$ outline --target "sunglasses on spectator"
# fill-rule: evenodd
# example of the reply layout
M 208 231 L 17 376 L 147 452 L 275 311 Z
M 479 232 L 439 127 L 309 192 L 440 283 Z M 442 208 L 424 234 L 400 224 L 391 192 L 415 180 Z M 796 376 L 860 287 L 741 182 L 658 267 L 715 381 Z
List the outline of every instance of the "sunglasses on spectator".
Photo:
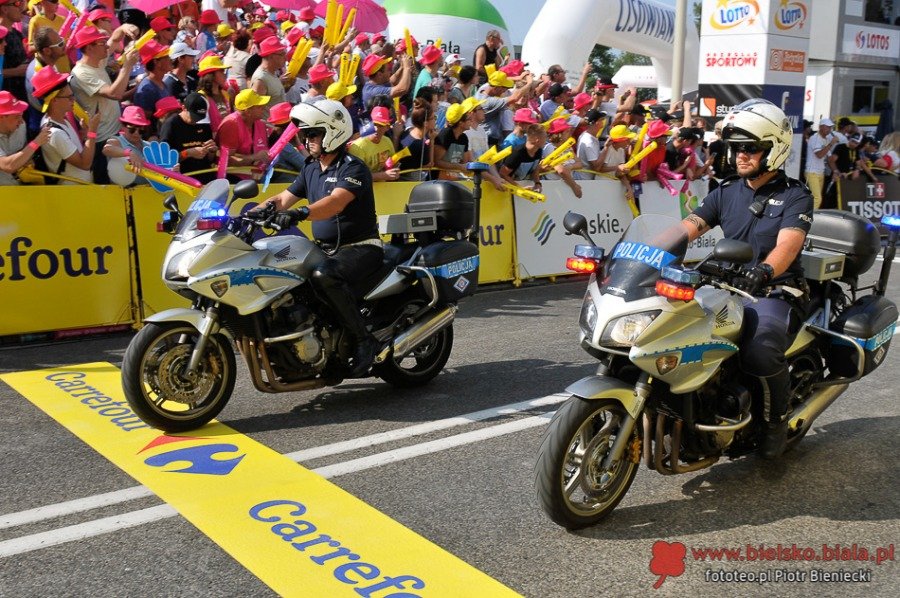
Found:
M 143 132 L 145 127 L 133 125 L 124 125 L 126 126 L 124 128 L 128 131 L 132 133 L 141 133 Z
M 47 47 L 54 48 L 64 48 L 66 44 L 66 42 L 64 39 L 60 39 L 60 41 L 56 43 L 52 44 L 51 44 Z
M 736 153 L 754 154 L 763 152 L 772 148 L 771 143 L 765 142 L 736 142 L 730 144 L 731 149 Z

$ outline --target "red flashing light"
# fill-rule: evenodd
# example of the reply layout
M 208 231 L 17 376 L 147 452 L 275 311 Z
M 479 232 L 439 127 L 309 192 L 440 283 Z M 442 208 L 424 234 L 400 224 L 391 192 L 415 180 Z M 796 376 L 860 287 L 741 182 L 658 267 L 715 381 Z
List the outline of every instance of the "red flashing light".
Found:
M 586 258 L 574 257 L 569 257 L 566 261 L 566 268 L 575 272 L 582 273 L 592 273 L 598 270 L 598 264 L 596 260 Z
M 695 289 L 690 286 L 677 284 L 664 280 L 658 280 L 656 284 L 656 291 L 658 295 L 677 300 L 689 301 L 693 299 L 695 294 Z
M 211 218 L 207 219 L 197 219 L 197 230 L 218 230 L 222 228 L 225 224 L 225 219 L 217 218 Z

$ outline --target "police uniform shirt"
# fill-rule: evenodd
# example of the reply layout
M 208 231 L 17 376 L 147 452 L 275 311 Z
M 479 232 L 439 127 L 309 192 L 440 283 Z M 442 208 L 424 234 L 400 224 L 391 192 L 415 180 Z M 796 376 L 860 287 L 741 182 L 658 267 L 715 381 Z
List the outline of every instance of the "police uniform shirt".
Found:
M 331 245 L 339 244 L 343 245 L 378 237 L 377 219 L 371 173 L 364 163 L 357 158 L 343 152 L 323 171 L 318 160 L 311 157 L 307 158 L 302 171 L 288 189 L 291 194 L 300 198 L 307 198 L 310 205 L 321 199 L 330 195 L 337 188 L 345 189 L 354 195 L 354 199 L 348 203 L 341 213 L 326 220 L 312 221 L 313 236 L 318 240 Z
M 721 226 L 725 238 L 749 242 L 753 248 L 755 259 L 749 266 L 762 262 L 775 246 L 779 231 L 786 228 L 793 228 L 808 232 L 811 226 L 813 209 L 813 199 L 807 187 L 798 181 L 779 173 L 776 177 L 758 190 L 754 191 L 744 180 L 736 176 L 731 177 L 708 195 L 693 213 L 704 220 L 710 227 Z M 803 275 L 799 254 L 781 279 Z M 763 213 L 757 218 L 750 210 L 750 205 L 757 201 L 765 201 Z

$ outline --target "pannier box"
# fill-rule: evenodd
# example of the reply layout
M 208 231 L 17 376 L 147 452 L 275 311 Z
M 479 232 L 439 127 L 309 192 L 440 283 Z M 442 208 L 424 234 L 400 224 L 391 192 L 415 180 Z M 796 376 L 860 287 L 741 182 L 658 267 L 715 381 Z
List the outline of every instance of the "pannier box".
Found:
M 842 254 L 846 256 L 842 278 L 856 278 L 870 269 L 881 249 L 880 235 L 874 224 L 864 217 L 842 210 L 816 210 L 813 215 L 813 221 L 806 240 L 812 249 L 818 249 Z
M 875 295 L 869 295 L 859 299 L 846 309 L 831 325 L 831 330 L 852 338 L 856 344 L 862 347 L 865 357 L 863 376 L 867 375 L 883 362 L 888 350 L 895 331 L 898 314 L 898 310 L 894 303 L 883 297 Z M 855 348 L 843 339 L 833 338 L 827 356 L 827 364 L 830 371 L 840 376 L 848 377 L 857 375 L 858 355 Z
M 429 232 L 437 230 L 437 214 L 433 212 L 422 212 L 398 214 L 379 216 L 379 231 L 381 235 L 392 234 L 413 234 L 423 232 Z
M 439 241 L 431 244 L 424 248 L 415 265 L 427 268 L 436 281 L 441 302 L 454 302 L 463 297 L 473 295 L 476 291 L 478 286 L 479 264 L 479 250 L 477 246 L 466 241 Z
M 801 264 L 806 278 L 811 280 L 822 281 L 842 278 L 844 270 L 845 255 L 838 253 L 819 250 L 804 250 L 801 254 Z

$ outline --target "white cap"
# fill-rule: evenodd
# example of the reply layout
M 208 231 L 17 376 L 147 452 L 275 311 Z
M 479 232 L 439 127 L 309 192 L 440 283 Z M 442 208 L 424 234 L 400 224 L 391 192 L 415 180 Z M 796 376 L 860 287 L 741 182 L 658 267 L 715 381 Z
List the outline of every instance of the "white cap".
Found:
M 827 118 L 822 118 L 819 123 L 820 126 L 825 126 L 834 127 L 834 123 L 831 119 L 826 117 Z
M 446 56 L 444 59 L 445 64 L 449 65 L 456 64 L 461 62 L 461 58 L 458 54 L 454 53 Z
M 169 54 L 170 58 L 175 59 L 181 56 L 196 56 L 200 54 L 200 51 L 190 47 L 189 45 L 183 42 L 176 42 L 171 45 Z

